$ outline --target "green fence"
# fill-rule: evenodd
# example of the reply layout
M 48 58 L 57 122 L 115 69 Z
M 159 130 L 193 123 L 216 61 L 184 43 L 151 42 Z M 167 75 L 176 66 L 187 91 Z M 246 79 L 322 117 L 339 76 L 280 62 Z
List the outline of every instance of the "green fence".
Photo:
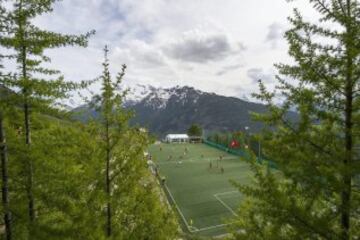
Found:
M 204 143 L 210 146 L 226 152 L 234 155 L 243 157 L 247 159 L 250 157 L 248 153 L 240 149 L 232 149 L 227 147 L 220 144 L 215 143 L 208 140 L 204 140 Z
M 250 157 L 249 153 L 241 149 L 233 149 L 229 148 L 226 146 L 212 142 L 208 140 L 204 140 L 203 142 L 207 145 L 218 149 L 234 155 L 242 157 L 248 160 L 250 159 Z M 266 164 L 271 168 L 277 169 L 276 163 L 270 160 L 263 158 L 261 158 L 257 157 L 257 161 L 262 164 Z

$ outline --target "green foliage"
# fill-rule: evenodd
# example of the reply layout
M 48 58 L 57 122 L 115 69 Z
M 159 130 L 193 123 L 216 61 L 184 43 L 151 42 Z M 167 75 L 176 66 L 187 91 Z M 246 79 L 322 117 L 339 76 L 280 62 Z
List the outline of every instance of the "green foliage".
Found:
M 42 63 L 49 63 L 50 59 L 43 53 L 48 49 L 69 46 L 77 46 L 86 47 L 88 39 L 93 32 L 78 36 L 74 35 L 64 35 L 40 29 L 31 23 L 38 15 L 51 12 L 54 0 L 39 1 L 31 0 L 14 0 L 12 12 L 7 12 L 0 4 L 0 45 L 11 50 L 7 60 L 16 60 L 19 72 L 0 76 L 1 111 L 7 109 L 5 116 L 9 162 L 10 209 L 13 214 L 13 239 L 92 239 L 97 240 L 108 239 L 105 234 L 105 210 L 108 203 L 112 206 L 112 222 L 113 230 L 111 239 L 167 239 L 176 238 L 177 226 L 172 213 L 160 200 L 159 186 L 155 179 L 149 172 L 144 154 L 150 141 L 146 133 L 137 129 L 129 128 L 127 123 L 132 114 L 121 109 L 123 93 L 117 93 L 125 68 L 117 77 L 116 81 L 112 83 L 108 67 L 108 62 L 104 63 L 103 85 L 102 94 L 93 103 L 100 107 L 102 114 L 101 123 L 93 122 L 86 125 L 70 121 L 64 117 L 62 112 L 56 108 L 58 100 L 69 97 L 70 91 L 88 86 L 91 82 L 78 83 L 65 81 L 59 71 L 42 67 Z M 108 191 L 104 191 L 106 166 L 104 156 L 110 150 L 108 174 L 112 188 Z M 34 200 L 33 218 L 29 215 L 31 199 Z
M 84 129 L 84 127 L 78 126 L 58 120 L 58 121 L 34 114 L 32 119 L 34 128 L 33 135 L 34 142 L 30 151 L 23 145 L 24 137 L 22 133 L 20 113 L 15 115 L 11 122 L 8 121 L 7 127 L 9 151 L 9 155 L 11 207 L 14 217 L 13 221 L 14 227 L 14 239 L 28 239 L 30 236 L 35 239 L 77 239 L 76 236 L 82 233 L 85 238 L 86 234 L 81 231 L 80 227 L 86 219 L 83 214 L 91 215 L 86 211 L 87 207 L 87 202 L 85 196 L 88 192 L 90 180 L 85 178 L 93 176 L 87 171 L 93 162 L 91 157 L 92 147 L 96 147 L 96 144 L 91 145 L 89 141 L 91 137 Z M 27 228 L 28 218 L 27 199 L 27 193 L 25 190 L 27 186 L 27 175 L 24 170 L 27 163 L 27 158 L 23 155 L 29 155 L 34 161 L 35 168 L 34 173 L 36 180 L 32 189 L 37 197 L 37 202 L 36 221 L 32 229 Z M 88 157 L 84 153 L 89 153 Z M 78 226 L 79 230 L 75 230 Z
M 154 177 L 148 172 L 146 159 L 144 154 L 151 141 L 146 132 L 139 129 L 129 127 L 128 122 L 132 114 L 124 110 L 122 106 L 122 100 L 126 93 L 119 90 L 122 79 L 125 74 L 125 64 L 114 82 L 112 79 L 109 70 L 109 63 L 107 58 L 108 50 L 106 46 L 105 51 L 105 61 L 103 64 L 103 74 L 100 78 L 102 81 L 102 94 L 95 96 L 93 103 L 102 114 L 100 123 L 94 122 L 93 125 L 99 152 L 97 156 L 100 164 L 98 168 L 97 189 L 100 197 L 99 206 L 106 206 L 99 219 L 103 219 L 104 231 L 104 235 L 113 239 L 167 239 L 174 236 L 177 232 L 175 219 L 170 211 L 164 207 L 160 201 L 160 195 L 158 187 Z
M 231 144 L 234 140 L 239 143 L 239 146 L 233 147 L 236 149 L 242 149 L 244 150 L 248 148 L 252 150 L 254 153 L 258 154 L 259 148 L 259 144 L 258 140 L 255 136 L 246 134 L 246 133 L 239 131 L 234 132 L 222 133 L 217 132 L 213 133 L 207 137 L 207 140 L 220 145 L 226 148 L 229 148 Z
M 188 130 L 187 132 L 189 136 L 202 136 L 203 131 L 201 127 L 202 126 L 200 126 L 196 124 L 192 124 Z
M 69 92 L 76 89 L 87 86 L 90 82 L 84 82 L 78 83 L 66 81 L 58 70 L 45 68 L 41 66 L 44 63 L 50 63 L 51 59 L 44 54 L 45 50 L 69 46 L 77 46 L 86 47 L 89 36 L 94 35 L 94 31 L 81 35 L 66 35 L 40 29 L 32 23 L 35 18 L 41 15 L 52 11 L 52 5 L 58 0 L 44 1 L 22 0 L 13 0 L 13 10 L 9 12 L 3 11 L 1 24 L 5 25 L 4 34 L 0 39 L 0 45 L 5 48 L 9 49 L 12 53 L 7 56 L 8 59 L 14 59 L 18 67 L 18 71 L 15 76 L 7 79 L 1 83 L 5 86 L 16 90 L 22 97 L 33 109 L 37 109 L 43 111 L 48 108 L 49 104 L 57 103 L 57 100 L 69 97 Z M 17 102 L 23 102 L 21 99 Z
M 104 161 L 100 161 L 105 152 L 99 145 L 103 140 L 98 123 L 91 123 L 87 125 L 51 118 L 33 113 L 33 145 L 29 153 L 23 143 L 22 124 L 21 114 L 17 112 L 14 116 L 15 121 L 6 121 L 9 150 L 9 163 L 11 211 L 13 212 L 14 234 L 14 239 L 28 239 L 30 235 L 35 239 L 105 239 L 104 225 L 105 221 L 105 206 L 107 199 L 104 189 L 104 174 L 105 166 Z M 160 199 L 159 187 L 155 179 L 148 171 L 144 154 L 149 142 L 147 134 L 135 129 L 126 128 L 122 133 L 113 153 L 116 158 L 112 164 L 112 183 L 114 187 L 111 194 L 111 201 L 113 209 L 113 239 L 168 239 L 176 236 L 177 227 L 173 214 Z M 31 231 L 27 228 L 28 216 L 26 187 L 27 183 L 27 176 L 24 170 L 27 164 L 25 156 L 30 153 L 35 166 L 34 173 L 35 179 L 33 189 L 37 199 L 36 226 Z
M 260 81 L 260 93 L 254 96 L 267 102 L 270 110 L 269 114 L 254 116 L 263 122 L 269 127 L 260 136 L 265 155 L 275 160 L 280 172 L 267 172 L 266 167 L 258 166 L 254 158 L 252 165 L 255 176 L 254 186 L 238 186 L 241 192 L 249 197 L 239 212 L 238 222 L 233 227 L 233 239 L 358 239 L 360 235 L 360 203 L 359 186 L 356 178 L 360 172 L 358 147 L 359 143 L 360 75 L 360 30 L 360 7 L 358 1 L 336 1 L 312 0 L 309 1 L 322 16 L 318 24 L 306 22 L 298 11 L 294 10 L 294 16 L 289 19 L 293 27 L 285 34 L 289 44 L 289 53 L 294 61 L 294 65 L 278 64 L 279 73 L 277 89 L 285 100 L 281 107 L 272 102 L 276 92 L 268 92 Z M 285 114 L 290 109 L 297 109 L 300 116 L 299 122 L 293 124 L 286 119 Z M 329 23 L 334 23 L 338 26 L 331 28 Z
M 55 48 L 75 45 L 85 47 L 87 43 L 87 40 L 92 33 L 78 36 L 74 35 L 64 35 L 40 29 L 32 23 L 35 18 L 41 15 L 52 11 L 52 4 L 57 1 L 49 1 L 16 0 L 12 2 L 12 7 L 1 7 L 1 23 L 3 36 L 0 39 L 0 46 L 8 49 L 10 53 L 7 57 L 10 60 L 15 60 L 18 72 L 12 74 L 2 78 L 0 83 L 6 90 L 11 89 L 13 92 L 6 97 L 6 107 L 12 109 L 7 115 L 13 122 L 17 121 L 14 117 L 16 108 L 22 106 L 24 115 L 24 120 L 23 143 L 26 145 L 20 146 L 20 154 L 21 158 L 18 162 L 21 169 L 20 173 L 22 183 L 25 184 L 21 189 L 25 192 L 17 194 L 20 198 L 24 194 L 27 198 L 28 211 L 21 211 L 22 214 L 28 212 L 28 222 L 24 221 L 22 225 L 27 227 L 27 235 L 33 237 L 43 232 L 39 230 L 42 225 L 40 218 L 42 203 L 34 200 L 41 197 L 36 190 L 37 172 L 37 168 L 36 163 L 40 164 L 36 147 L 39 142 L 35 142 L 32 147 L 31 143 L 36 139 L 32 132 L 34 126 L 32 124 L 32 113 L 37 112 L 53 112 L 53 107 L 59 99 L 68 97 L 69 91 L 84 87 L 89 83 L 84 82 L 80 83 L 69 82 L 65 82 L 59 71 L 42 67 L 42 63 L 47 63 L 51 60 L 44 54 L 45 50 Z M 24 219 L 21 215 L 20 222 Z

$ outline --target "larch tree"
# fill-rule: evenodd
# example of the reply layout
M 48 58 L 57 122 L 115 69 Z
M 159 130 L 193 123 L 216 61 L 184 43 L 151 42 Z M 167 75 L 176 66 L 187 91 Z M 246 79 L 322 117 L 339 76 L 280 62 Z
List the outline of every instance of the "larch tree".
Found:
M 360 153 L 359 149 L 360 117 L 360 2 L 355 0 L 309 0 L 320 17 L 319 22 L 313 23 L 305 20 L 296 8 L 293 17 L 289 18 L 292 28 L 285 33 L 289 46 L 289 54 L 293 60 L 294 64 L 276 64 L 279 71 L 277 90 L 269 92 L 260 80 L 260 93 L 254 95 L 269 105 L 269 113 L 264 115 L 255 115 L 255 119 L 264 122 L 266 127 L 260 137 L 265 156 L 276 162 L 278 170 L 266 171 L 266 167 L 258 165 L 252 160 L 252 167 L 255 173 L 255 184 L 250 186 L 238 185 L 240 191 L 248 197 L 240 209 L 238 218 L 233 227 L 233 239 L 337 239 L 346 240 L 360 238 Z M 286 116 L 288 111 L 296 109 L 299 121 L 291 122 Z M 280 96 L 285 101 L 280 105 L 275 102 L 274 97 Z
M 106 238 L 115 239 L 170 239 L 177 235 L 177 225 L 171 210 L 163 206 L 167 206 L 165 202 L 161 201 L 160 188 L 148 169 L 145 155 L 144 154 L 150 142 L 147 132 L 142 129 L 131 127 L 127 124 L 133 114 L 123 107 L 123 100 L 126 95 L 127 91 L 122 90 L 121 84 L 125 73 L 126 66 L 122 65 L 122 70 L 113 81 L 109 69 L 108 50 L 105 46 L 105 60 L 103 64 L 103 73 L 100 78 L 102 82 L 102 90 L 101 94 L 95 96 L 92 103 L 101 115 L 98 123 L 94 121 L 93 125 L 98 133 L 97 136 L 99 151 L 99 158 L 103 164 L 100 168 L 102 178 L 96 182 L 97 189 L 102 193 L 99 198 L 99 206 L 105 206 L 104 216 L 104 231 Z
M 10 11 L 6 16 L 9 21 L 11 26 L 7 27 L 6 34 L 0 40 L 0 45 L 14 52 L 12 56 L 16 61 L 18 71 L 16 80 L 12 81 L 8 81 L 6 86 L 15 90 L 21 89 L 16 93 L 20 97 L 20 101 L 23 108 L 24 119 L 23 123 L 24 127 L 24 140 L 28 154 L 23 154 L 26 159 L 26 190 L 28 201 L 28 207 L 29 227 L 31 229 L 36 217 L 36 211 L 34 191 L 34 172 L 33 160 L 30 156 L 31 148 L 31 113 L 36 110 L 44 112 L 60 99 L 68 96 L 69 91 L 82 87 L 87 84 L 83 83 L 66 82 L 57 70 L 49 69 L 42 67 L 42 63 L 49 63 L 51 59 L 44 54 L 47 49 L 51 49 L 68 46 L 77 46 L 86 47 L 88 38 L 94 33 L 92 31 L 83 35 L 65 35 L 41 29 L 33 24 L 33 20 L 40 15 L 53 11 L 52 6 L 58 0 L 47 0 L 43 1 L 31 0 L 14 0 Z
M 2 204 L 3 218 L 5 225 L 5 235 L 7 240 L 11 240 L 12 238 L 11 216 L 10 206 L 9 201 L 8 168 L 8 156 L 6 139 L 5 135 L 5 131 L 3 113 L 4 112 L 0 111 L 0 153 L 1 163 L 2 185 Z
M 122 93 L 117 93 L 122 79 L 125 73 L 126 66 L 124 65 L 115 82 L 112 81 L 109 68 L 108 51 L 107 45 L 104 50 L 105 56 L 105 60 L 103 64 L 103 74 L 101 78 L 102 82 L 102 94 L 99 100 L 100 100 L 102 123 L 104 131 L 102 135 L 104 140 L 103 148 L 105 153 L 105 182 L 106 204 L 106 234 L 109 238 L 112 234 L 112 213 L 111 194 L 113 186 L 112 179 L 112 171 L 111 161 L 114 157 L 114 148 L 119 147 L 118 143 L 123 133 L 124 121 L 122 107 Z
M 3 86 L 7 80 L 10 76 L 2 71 L 3 69 L 2 60 L 6 57 L 0 53 L 0 150 L 1 170 L 2 188 L 1 186 L 2 196 L 2 211 L 3 219 L 5 227 L 5 240 L 12 240 L 12 223 L 10 206 L 9 191 L 8 156 L 8 149 L 6 140 L 5 129 L 5 118 L 4 120 L 5 111 L 8 107 L 8 95 L 7 91 Z M 6 8 L 2 5 L 4 1 L 0 1 L 0 38 L 5 35 L 8 27 L 8 20 L 6 17 Z

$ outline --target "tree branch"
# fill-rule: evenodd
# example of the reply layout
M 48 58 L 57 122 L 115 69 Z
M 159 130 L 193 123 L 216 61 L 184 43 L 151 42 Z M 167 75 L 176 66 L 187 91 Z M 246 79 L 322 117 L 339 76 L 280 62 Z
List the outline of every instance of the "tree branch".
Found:
M 343 14 L 346 15 L 346 12 L 341 0 L 337 0 L 338 3 Z
M 329 156 L 333 157 L 333 153 L 324 149 L 325 148 L 315 143 L 308 139 L 303 139 L 307 142 L 312 146 L 317 149 L 326 154 Z M 297 134 L 297 132 L 285 119 L 281 119 L 282 123 L 290 130 L 294 133 Z

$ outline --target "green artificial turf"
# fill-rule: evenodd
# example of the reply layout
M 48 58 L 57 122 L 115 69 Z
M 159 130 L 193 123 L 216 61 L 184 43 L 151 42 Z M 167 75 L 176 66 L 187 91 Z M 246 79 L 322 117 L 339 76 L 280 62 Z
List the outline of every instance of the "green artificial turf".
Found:
M 169 199 L 177 210 L 186 231 L 196 234 L 207 236 L 213 236 L 226 233 L 226 221 L 235 215 L 242 198 L 241 194 L 234 188 L 230 182 L 230 179 L 243 184 L 250 184 L 251 176 L 251 172 L 248 164 L 243 160 L 238 157 L 208 146 L 203 144 L 163 144 L 152 145 L 149 150 L 154 162 L 158 167 L 160 175 L 166 178 L 166 190 L 169 191 L 168 195 Z M 188 148 L 188 153 L 184 155 L 185 148 Z M 222 154 L 223 160 L 218 160 Z M 220 172 L 223 167 L 224 173 Z M 170 160 L 168 156 L 173 156 Z M 209 167 L 211 162 L 212 168 Z

